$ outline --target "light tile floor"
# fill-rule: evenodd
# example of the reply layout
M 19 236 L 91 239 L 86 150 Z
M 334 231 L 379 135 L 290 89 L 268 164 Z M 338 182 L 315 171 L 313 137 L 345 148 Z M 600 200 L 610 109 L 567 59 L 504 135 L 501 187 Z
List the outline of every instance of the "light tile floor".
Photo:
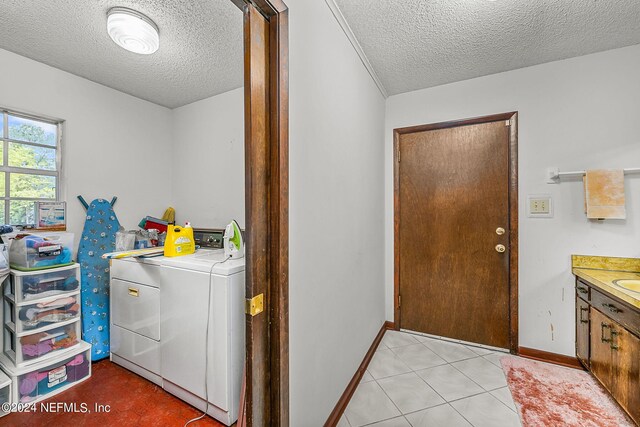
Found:
M 517 427 L 521 425 L 499 361 L 504 353 L 479 347 L 446 341 L 405 332 L 387 331 L 370 364 L 337 427 L 358 427 L 362 426 L 389 427 L 486 427 Z

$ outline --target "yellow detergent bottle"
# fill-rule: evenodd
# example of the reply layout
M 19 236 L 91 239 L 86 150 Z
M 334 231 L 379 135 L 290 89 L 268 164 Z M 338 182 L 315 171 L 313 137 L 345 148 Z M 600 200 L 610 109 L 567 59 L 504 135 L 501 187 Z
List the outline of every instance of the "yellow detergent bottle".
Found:
M 168 225 L 164 249 L 164 256 L 171 257 L 186 255 L 191 254 L 195 252 L 195 245 L 192 226 L 188 223 L 183 227 L 172 225 Z

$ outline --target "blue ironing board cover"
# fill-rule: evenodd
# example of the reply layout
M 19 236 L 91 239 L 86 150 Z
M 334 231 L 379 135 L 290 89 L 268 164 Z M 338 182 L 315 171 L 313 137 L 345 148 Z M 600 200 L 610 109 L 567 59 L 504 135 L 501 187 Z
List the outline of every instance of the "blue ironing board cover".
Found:
M 102 199 L 96 199 L 90 203 L 87 209 L 86 220 L 80 241 L 77 258 L 81 266 L 82 335 L 84 340 L 92 344 L 91 355 L 92 361 L 100 360 L 109 356 L 110 348 L 109 321 L 109 299 L 110 267 L 109 260 L 102 259 L 101 254 L 115 251 L 115 235 L 119 228 L 119 222 L 109 201 Z

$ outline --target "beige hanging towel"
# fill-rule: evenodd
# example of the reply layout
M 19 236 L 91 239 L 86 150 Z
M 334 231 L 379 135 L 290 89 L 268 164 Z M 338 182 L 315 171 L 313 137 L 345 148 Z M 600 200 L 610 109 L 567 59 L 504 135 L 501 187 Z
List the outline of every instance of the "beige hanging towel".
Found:
M 587 170 L 584 178 L 585 192 L 585 198 L 587 218 L 594 219 L 626 219 L 624 181 L 624 174 L 623 170 Z

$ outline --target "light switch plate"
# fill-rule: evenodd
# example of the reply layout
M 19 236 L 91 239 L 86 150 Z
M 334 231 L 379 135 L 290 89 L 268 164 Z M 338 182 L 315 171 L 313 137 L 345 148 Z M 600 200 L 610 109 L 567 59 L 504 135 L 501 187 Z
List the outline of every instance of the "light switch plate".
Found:
M 553 218 L 553 203 L 552 196 L 548 194 L 538 194 L 534 195 L 527 195 L 527 204 L 526 206 L 528 217 L 533 218 Z

